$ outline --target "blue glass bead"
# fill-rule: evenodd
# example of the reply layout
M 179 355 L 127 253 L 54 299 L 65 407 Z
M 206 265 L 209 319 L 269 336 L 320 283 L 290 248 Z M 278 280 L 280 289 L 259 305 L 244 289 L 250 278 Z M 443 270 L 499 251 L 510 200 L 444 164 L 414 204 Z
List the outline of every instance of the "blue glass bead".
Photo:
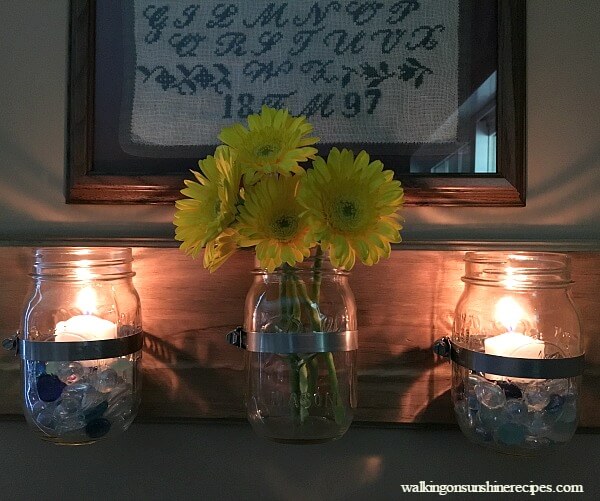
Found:
M 103 401 L 96 406 L 91 408 L 84 413 L 84 418 L 88 423 L 96 419 L 101 417 L 108 408 L 108 401 Z
M 565 399 L 562 395 L 552 394 L 550 397 L 549 401 L 544 410 L 549 414 L 556 414 L 562 409 Z
M 514 399 L 509 399 L 504 407 L 504 413 L 509 421 L 521 423 L 525 421 L 527 417 L 528 413 L 528 409 L 526 404 L 522 400 Z
M 482 426 L 488 429 L 495 429 L 501 422 L 501 411 L 497 409 L 496 410 L 492 410 L 484 406 L 482 406 L 478 415 L 478 419 Z
M 479 410 L 480 406 L 479 402 L 476 397 L 477 396 L 471 395 L 467 398 L 467 401 L 468 407 L 471 412 L 476 412 Z
M 56 401 L 60 397 L 65 385 L 56 375 L 42 374 L 37 379 L 36 385 L 39 397 L 42 401 L 49 402 Z
M 111 423 L 106 419 L 102 418 L 98 418 L 91 421 L 86 425 L 85 430 L 87 434 L 90 438 L 99 438 L 105 435 L 109 432 L 111 427 Z
M 499 441 L 506 445 L 517 445 L 522 444 L 525 440 L 525 427 L 521 425 L 512 422 L 508 422 L 503 424 L 498 428 L 497 432 L 497 436 Z
M 522 392 L 520 388 L 516 385 L 512 383 L 505 381 L 498 381 L 497 384 L 501 387 L 507 399 L 518 399 L 522 398 Z

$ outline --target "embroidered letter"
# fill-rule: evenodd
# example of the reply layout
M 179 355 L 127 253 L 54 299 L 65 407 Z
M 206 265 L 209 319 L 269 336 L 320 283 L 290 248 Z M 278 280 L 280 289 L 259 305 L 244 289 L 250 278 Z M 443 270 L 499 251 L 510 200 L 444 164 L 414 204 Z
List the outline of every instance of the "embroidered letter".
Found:
M 174 27 L 181 29 L 187 27 L 193 20 L 197 11 L 202 7 L 198 4 L 193 4 L 188 6 L 184 9 L 182 13 L 183 13 L 184 19 L 182 20 L 178 18 L 174 22 Z
M 445 27 L 440 24 L 433 27 L 429 26 L 421 26 L 412 31 L 411 37 L 414 39 L 420 37 L 419 41 L 415 43 L 406 42 L 406 48 L 409 50 L 414 50 L 419 47 L 423 47 L 428 50 L 432 50 L 438 45 L 438 41 L 433 38 L 433 37 L 436 32 L 441 32 L 445 31 Z
M 258 56 L 263 54 L 270 50 L 271 48 L 283 39 L 283 35 L 281 32 L 277 32 L 273 33 L 269 31 L 265 31 L 259 37 L 258 41 L 262 46 L 262 51 L 252 51 L 252 54 Z
M 320 117 L 327 117 L 331 116 L 334 112 L 330 105 L 334 97 L 334 93 L 326 94 L 322 94 L 320 93 L 315 95 L 299 114 L 309 118 L 315 115 L 320 110 Z
M 283 3 L 276 8 L 275 3 L 269 3 L 253 22 L 249 22 L 248 20 L 243 20 L 243 24 L 245 27 L 252 28 L 258 24 L 262 27 L 268 25 L 271 21 L 275 20 L 275 26 L 280 28 L 285 26 L 290 21 L 286 18 L 282 20 L 282 16 L 287 7 L 288 3 Z
M 325 62 L 320 60 L 310 60 L 305 62 L 301 65 L 300 69 L 304 74 L 308 74 L 312 72 L 311 81 L 316 84 L 318 81 L 322 80 L 327 83 L 331 83 L 338 80 L 338 77 L 334 75 L 327 75 L 327 69 L 329 65 L 333 64 L 334 60 L 329 60 Z
M 216 45 L 223 48 L 215 50 L 215 55 L 219 56 L 223 56 L 231 52 L 237 56 L 241 56 L 247 54 L 243 47 L 247 38 L 245 34 L 238 32 L 230 32 L 220 35 L 216 41 Z
M 286 107 L 286 99 L 296 94 L 297 92 L 296 90 L 288 93 L 279 93 L 267 94 L 261 103 L 264 105 L 275 108 L 282 108 Z
M 335 45 L 334 51 L 336 55 L 344 55 L 349 49 L 352 54 L 358 54 L 364 50 L 364 44 L 361 43 L 365 36 L 365 32 L 359 31 L 347 44 L 346 41 L 348 37 L 348 31 L 339 29 L 337 30 L 333 30 L 324 37 L 323 41 L 328 48 L 329 48 L 331 39 L 337 35 L 337 41 Z
M 390 7 L 390 11 L 391 15 L 386 19 L 389 24 L 397 24 L 403 21 L 407 17 L 410 12 L 414 12 L 420 8 L 420 3 L 415 0 L 405 0 L 397 2 Z
M 229 27 L 234 21 L 233 17 L 238 13 L 238 6 L 234 4 L 230 4 L 227 6 L 224 4 L 217 4 L 213 9 L 212 14 L 215 19 L 207 22 L 206 27 L 209 28 L 222 28 Z
M 153 5 L 149 5 L 143 12 L 143 16 L 148 20 L 148 24 L 151 29 L 146 35 L 144 39 L 146 43 L 150 44 L 159 40 L 163 29 L 165 28 L 168 18 L 167 14 L 169 7 L 167 6 L 157 7 Z
M 351 17 L 356 25 L 361 26 L 369 22 L 385 4 L 378 2 L 361 2 L 353 1 L 346 7 L 346 11 Z
M 180 57 L 196 56 L 198 55 L 194 52 L 200 42 L 204 41 L 207 38 L 198 34 L 199 33 L 183 35 L 179 33 L 174 33 L 169 40 L 170 45 L 175 48 L 176 52 Z
M 313 3 L 306 18 L 303 20 L 297 16 L 294 17 L 293 22 L 294 25 L 300 27 L 310 22 L 309 21 L 313 18 L 312 25 L 316 27 L 320 25 L 324 21 L 328 14 L 329 10 L 333 8 L 337 12 L 339 12 L 341 8 L 341 4 L 336 1 L 331 1 L 322 11 L 318 2 Z
M 406 34 L 406 30 L 402 29 L 380 29 L 372 34 L 371 39 L 374 42 L 379 35 L 384 35 L 381 48 L 382 53 L 387 54 L 391 53 L 400 43 L 402 37 Z
M 293 36 L 293 41 L 296 46 L 295 48 L 289 50 L 289 54 L 294 56 L 298 55 L 304 51 L 308 46 L 311 41 L 316 34 L 322 31 L 325 27 L 323 27 L 313 30 L 308 30 L 300 31 Z
M 245 65 L 243 71 L 243 75 L 250 77 L 251 81 L 255 82 L 258 78 L 262 77 L 262 81 L 265 83 L 282 73 L 287 74 L 292 70 L 293 64 L 288 60 L 285 61 L 276 68 L 274 66 L 274 62 L 263 63 L 257 60 L 252 60 Z

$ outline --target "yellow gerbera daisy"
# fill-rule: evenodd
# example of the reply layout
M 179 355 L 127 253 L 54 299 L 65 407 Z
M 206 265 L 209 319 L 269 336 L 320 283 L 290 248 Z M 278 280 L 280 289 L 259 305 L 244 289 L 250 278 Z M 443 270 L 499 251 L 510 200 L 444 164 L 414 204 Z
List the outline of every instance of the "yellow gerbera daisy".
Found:
M 219 139 L 236 151 L 238 160 L 245 169 L 254 170 L 261 174 L 270 173 L 277 173 L 288 175 L 293 172 L 299 174 L 304 172 L 299 163 L 315 157 L 317 150 L 309 146 L 318 142 L 319 138 L 306 136 L 312 132 L 312 127 L 303 116 L 297 117 L 290 116 L 287 110 L 277 110 L 269 107 L 263 106 L 260 114 L 247 116 L 248 129 L 238 123 L 223 129 L 219 135 Z
M 401 217 L 396 213 L 403 203 L 403 191 L 399 181 L 393 180 L 393 171 L 383 171 L 383 164 L 379 161 L 371 162 L 368 154 L 362 150 L 355 159 L 352 152 L 345 149 L 341 151 L 333 147 L 326 161 L 318 156 L 313 163 L 313 169 L 309 169 L 303 178 L 299 192 L 299 201 L 306 209 L 315 238 L 328 251 L 332 265 L 350 270 L 355 264 L 356 255 L 364 264 L 371 265 L 377 263 L 381 257 L 389 257 L 391 250 L 390 243 L 400 242 Z
M 239 236 L 236 230 L 232 228 L 227 228 L 213 240 L 207 243 L 205 249 L 203 263 L 204 267 L 208 269 L 212 273 L 222 265 L 238 248 L 238 240 Z
M 230 149 L 225 146 L 219 146 L 215 152 L 215 156 L 209 156 L 204 160 L 199 161 L 201 172 L 192 171 L 198 182 L 184 180 L 186 187 L 180 192 L 189 198 L 177 201 L 174 222 L 176 229 L 176 240 L 183 241 L 180 247 L 185 253 L 196 257 L 202 248 L 209 242 L 214 240 L 228 227 L 234 222 L 237 212 L 236 205 L 238 201 L 241 171 Z
M 303 215 L 304 209 L 297 203 L 296 196 L 298 181 L 298 177 L 288 177 L 270 176 L 264 178 L 256 184 L 248 188 L 245 193 L 245 204 L 240 207 L 237 228 L 240 236 L 238 242 L 241 247 L 255 246 L 256 254 L 261 266 L 271 272 L 277 267 L 285 263 L 292 266 L 310 255 L 310 248 L 314 243 L 311 237 L 307 220 Z

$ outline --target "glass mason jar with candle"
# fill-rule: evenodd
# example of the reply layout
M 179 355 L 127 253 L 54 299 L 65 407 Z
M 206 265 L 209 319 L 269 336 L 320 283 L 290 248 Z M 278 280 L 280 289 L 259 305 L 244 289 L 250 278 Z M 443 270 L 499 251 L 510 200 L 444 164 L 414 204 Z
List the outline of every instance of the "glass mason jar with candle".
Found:
M 556 253 L 534 253 L 468 252 L 465 257 L 464 291 L 456 307 L 452 335 L 449 341 L 452 362 L 452 399 L 457 420 L 464 434 L 473 441 L 503 452 L 519 454 L 534 454 L 568 442 L 577 428 L 579 410 L 578 401 L 583 363 L 583 342 L 579 319 L 571 297 L 571 282 L 568 256 Z
M 350 426 L 356 404 L 356 363 L 357 341 L 356 309 L 354 297 L 348 283 L 348 272 L 333 269 L 328 259 L 314 257 L 293 266 L 285 265 L 271 273 L 261 269 L 255 270 L 254 284 L 247 294 L 245 312 L 245 338 L 247 378 L 246 403 L 248 420 L 257 434 L 275 441 L 289 443 L 321 443 L 340 438 Z
M 38 248 L 34 255 L 34 288 L 23 314 L 18 342 L 19 354 L 22 360 L 24 411 L 27 421 L 42 438 L 58 444 L 83 444 L 114 435 L 127 429 L 136 416 L 141 390 L 140 366 L 142 339 L 141 309 L 139 297 L 132 283 L 132 251 L 128 248 L 62 248 Z

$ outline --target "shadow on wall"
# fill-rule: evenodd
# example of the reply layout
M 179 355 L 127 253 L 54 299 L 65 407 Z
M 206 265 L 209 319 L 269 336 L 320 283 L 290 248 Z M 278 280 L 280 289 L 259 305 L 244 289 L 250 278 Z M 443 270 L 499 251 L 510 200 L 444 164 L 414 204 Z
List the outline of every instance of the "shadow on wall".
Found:
M 169 337 L 178 339 L 178 343 L 183 342 L 183 348 L 178 348 L 173 343 L 149 333 L 145 333 L 144 352 L 144 378 L 141 417 L 150 420 L 161 417 L 182 419 L 215 418 L 245 418 L 245 411 L 243 407 L 244 373 L 243 352 L 225 344 L 225 335 L 221 335 L 222 345 L 214 340 L 203 339 L 202 343 L 198 342 L 199 337 L 206 337 L 206 333 L 195 330 L 182 332 Z M 232 351 L 228 355 L 229 362 L 225 366 L 218 361 L 223 359 L 222 350 Z M 197 352 L 200 347 L 203 353 Z

